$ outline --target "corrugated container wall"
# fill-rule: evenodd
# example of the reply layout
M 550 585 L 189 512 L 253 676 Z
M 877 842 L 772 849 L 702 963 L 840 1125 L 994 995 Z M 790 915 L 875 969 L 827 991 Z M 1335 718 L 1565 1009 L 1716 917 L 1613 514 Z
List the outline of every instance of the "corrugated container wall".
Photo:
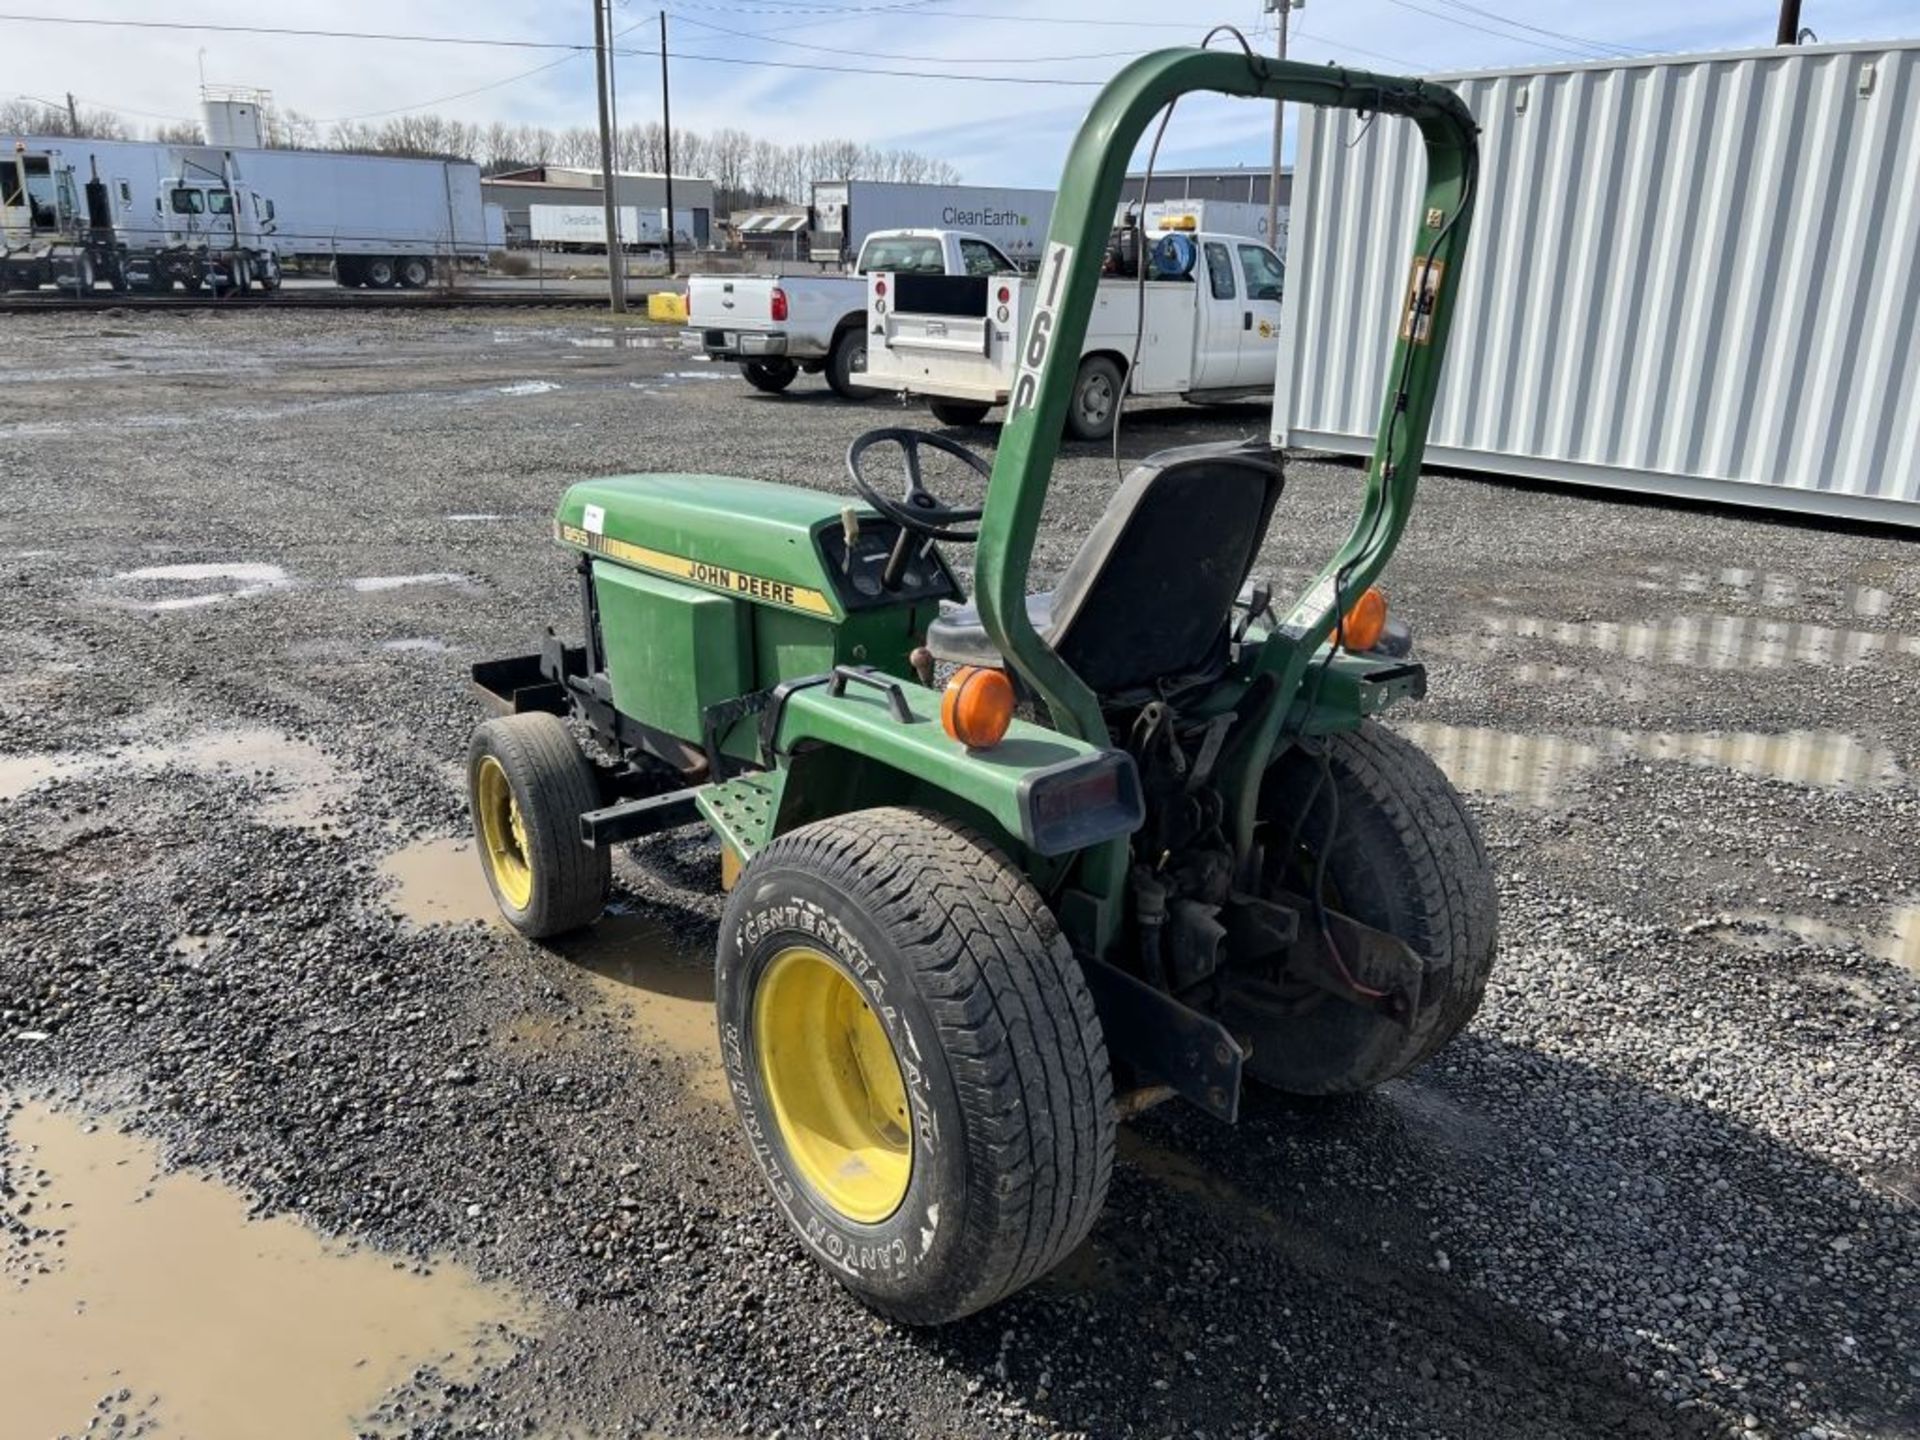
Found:
M 1480 188 L 1428 461 L 1498 472 L 1920 525 L 1920 41 L 1823 46 L 1442 78 L 1465 98 L 1482 126 Z M 1380 411 L 1391 338 L 1406 288 L 1424 157 L 1411 123 L 1305 108 L 1275 414 L 1275 437 L 1297 446 L 1367 452 Z

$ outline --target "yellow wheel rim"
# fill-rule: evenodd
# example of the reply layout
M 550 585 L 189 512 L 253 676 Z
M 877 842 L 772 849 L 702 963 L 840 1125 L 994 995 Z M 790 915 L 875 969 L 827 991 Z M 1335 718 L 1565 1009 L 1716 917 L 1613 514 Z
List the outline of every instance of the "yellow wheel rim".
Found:
M 873 1224 L 895 1213 L 906 1195 L 912 1168 L 911 1125 L 903 1073 L 881 1022 L 867 1004 L 860 986 L 837 964 L 811 947 L 792 947 L 775 956 L 758 985 L 752 1012 L 759 1074 L 785 1148 L 797 1174 L 820 1199 L 851 1222 Z
M 477 784 L 479 823 L 484 861 L 498 891 L 512 908 L 525 911 L 532 901 L 533 879 L 525 823 L 504 769 L 496 757 L 489 755 L 482 757 Z

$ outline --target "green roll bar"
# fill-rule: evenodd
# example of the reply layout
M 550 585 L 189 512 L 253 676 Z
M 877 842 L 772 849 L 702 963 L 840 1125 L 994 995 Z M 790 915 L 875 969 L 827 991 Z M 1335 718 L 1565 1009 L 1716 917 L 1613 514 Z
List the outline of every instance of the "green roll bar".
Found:
M 1283 616 L 1261 655 L 1260 671 L 1274 676 L 1276 702 L 1260 710 L 1255 733 L 1236 737 L 1219 777 L 1223 793 L 1233 798 L 1235 848 L 1243 857 L 1251 847 L 1259 779 L 1313 656 L 1333 635 L 1341 609 L 1373 582 L 1391 556 L 1410 513 L 1439 379 L 1474 193 L 1477 127 L 1467 106 L 1451 89 L 1415 79 L 1271 60 L 1238 50 L 1173 48 L 1144 55 L 1106 85 L 1079 131 L 1066 162 L 983 515 L 976 561 L 976 597 L 983 626 L 1011 667 L 1046 701 L 1057 729 L 1101 745 L 1107 736 L 1096 696 L 1034 631 L 1025 607 L 1031 556 L 1128 160 L 1146 127 L 1161 108 L 1188 92 L 1205 91 L 1405 117 L 1420 125 L 1429 172 L 1409 281 L 1362 510 L 1344 544 Z M 1095 894 L 1111 894 L 1125 860 L 1121 845 L 1092 884 Z

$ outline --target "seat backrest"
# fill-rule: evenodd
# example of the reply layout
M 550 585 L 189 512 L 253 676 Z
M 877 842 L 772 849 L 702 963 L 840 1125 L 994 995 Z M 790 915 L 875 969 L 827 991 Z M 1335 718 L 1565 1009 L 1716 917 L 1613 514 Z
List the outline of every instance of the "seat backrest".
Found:
M 1190 446 L 1155 453 L 1129 472 L 1053 592 L 1048 638 L 1063 660 L 1099 695 L 1110 696 L 1213 670 L 1223 657 L 1231 609 L 1259 550 L 1283 481 L 1268 451 L 1232 443 Z

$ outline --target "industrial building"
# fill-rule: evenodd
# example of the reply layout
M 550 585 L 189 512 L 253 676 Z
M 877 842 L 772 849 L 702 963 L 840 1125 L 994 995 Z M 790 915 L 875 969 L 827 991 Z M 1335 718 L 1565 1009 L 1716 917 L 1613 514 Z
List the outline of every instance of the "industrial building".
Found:
M 599 206 L 603 204 L 602 174 L 598 169 L 542 165 L 485 176 L 482 182 L 483 201 L 501 206 L 508 246 L 525 246 L 532 243 L 531 207 L 536 206 Z M 697 244 L 704 248 L 713 243 L 714 182 L 706 179 L 677 175 L 672 178 L 674 211 L 691 218 L 690 228 Z M 657 216 L 667 205 L 667 176 L 656 172 L 616 172 L 614 179 L 615 203 Z

